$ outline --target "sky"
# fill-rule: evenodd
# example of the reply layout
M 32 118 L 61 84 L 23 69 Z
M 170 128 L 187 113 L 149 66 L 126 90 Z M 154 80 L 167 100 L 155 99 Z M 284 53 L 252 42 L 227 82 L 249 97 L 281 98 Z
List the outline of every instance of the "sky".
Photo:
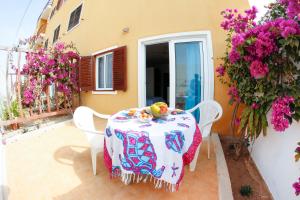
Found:
M 0 0 L 0 45 L 11 46 L 17 44 L 18 40 L 30 37 L 33 33 L 35 29 L 37 20 L 42 10 L 48 1 L 49 0 Z M 264 5 L 266 5 L 273 0 L 249 0 L 250 6 L 255 5 L 258 9 L 260 11 L 258 15 L 261 16 L 264 14 L 265 10 Z M 0 50 L 0 79 L 1 81 L 5 80 L 6 54 L 6 53 Z M 4 84 L 0 84 L 0 101 L 1 103 L 1 98 L 5 93 L 5 89 Z M 28 5 L 29 5 L 28 9 L 25 15 L 22 24 L 21 21 L 22 17 Z M 18 32 L 18 27 L 21 22 L 21 26 Z
M 267 5 L 272 2 L 275 2 L 275 0 L 249 0 L 250 7 L 251 6 L 256 6 L 258 9 L 257 19 L 260 19 L 265 13 L 267 9 L 263 6 Z

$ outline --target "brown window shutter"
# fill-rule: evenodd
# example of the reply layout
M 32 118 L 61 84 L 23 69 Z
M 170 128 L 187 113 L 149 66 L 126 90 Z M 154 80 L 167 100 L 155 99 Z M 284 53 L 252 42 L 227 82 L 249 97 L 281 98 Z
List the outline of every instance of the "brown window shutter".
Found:
M 94 86 L 93 71 L 93 57 L 91 56 L 82 56 L 80 60 L 79 71 L 79 84 L 81 91 L 89 91 L 93 90 Z
M 124 47 L 120 47 L 113 50 L 113 89 L 116 90 L 121 90 L 126 91 L 127 87 L 127 61 L 126 56 L 127 58 L 126 51 L 127 53 L 126 46 L 122 46 Z

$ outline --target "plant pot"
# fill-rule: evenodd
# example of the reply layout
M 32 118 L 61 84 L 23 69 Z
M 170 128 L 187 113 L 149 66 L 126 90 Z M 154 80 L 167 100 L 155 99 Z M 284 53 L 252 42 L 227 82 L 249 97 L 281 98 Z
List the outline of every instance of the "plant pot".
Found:
M 19 129 L 19 124 L 18 123 L 14 123 L 10 125 L 10 127 L 12 130 L 16 130 Z

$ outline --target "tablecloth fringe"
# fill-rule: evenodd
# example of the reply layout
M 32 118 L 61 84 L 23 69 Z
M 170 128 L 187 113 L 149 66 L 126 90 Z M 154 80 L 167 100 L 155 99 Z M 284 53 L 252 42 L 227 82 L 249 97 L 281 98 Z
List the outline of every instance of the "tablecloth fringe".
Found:
M 149 174 L 146 175 L 142 174 L 127 173 L 121 172 L 123 173 L 112 174 L 111 177 L 113 178 L 117 178 L 119 177 L 123 183 L 127 185 L 131 183 L 138 183 L 142 182 L 146 183 L 147 181 L 152 182 L 153 182 L 155 189 L 159 189 L 163 188 L 167 191 L 172 192 L 174 192 L 178 190 L 178 184 L 174 184 L 166 182 L 165 180 L 161 180 L 156 178 Z

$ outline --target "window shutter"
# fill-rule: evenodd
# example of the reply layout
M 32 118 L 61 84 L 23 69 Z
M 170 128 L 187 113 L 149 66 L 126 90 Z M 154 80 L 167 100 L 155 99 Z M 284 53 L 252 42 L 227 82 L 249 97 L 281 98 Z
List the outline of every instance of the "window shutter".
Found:
M 126 91 L 127 87 L 127 61 L 126 56 L 127 49 L 126 51 L 126 46 L 122 46 L 124 47 L 117 48 L 113 50 L 113 89 L 116 90 L 121 90 Z
M 93 76 L 93 57 L 91 56 L 84 56 L 82 57 L 81 57 L 79 65 L 79 84 L 81 91 L 89 91 L 93 90 L 94 81 Z

